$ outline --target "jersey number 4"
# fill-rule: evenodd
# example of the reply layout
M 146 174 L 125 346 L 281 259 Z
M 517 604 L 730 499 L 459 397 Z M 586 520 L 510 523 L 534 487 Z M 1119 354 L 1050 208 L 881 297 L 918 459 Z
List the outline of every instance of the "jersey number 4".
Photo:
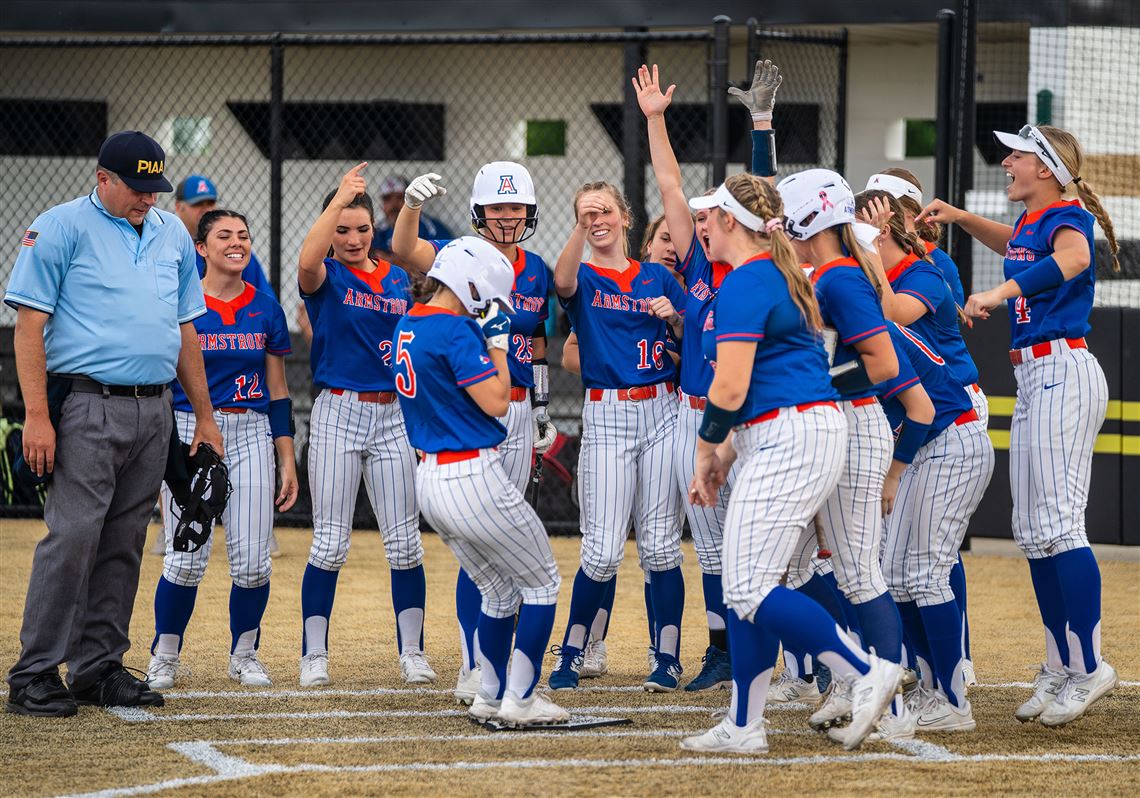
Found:
M 658 369 L 662 368 L 665 349 L 665 344 L 661 341 L 654 342 L 651 347 L 647 339 L 642 339 L 637 342 L 639 353 L 639 362 L 637 368 L 641 370 L 653 368 Z M 652 353 L 652 362 L 650 362 L 650 353 Z
M 1027 300 L 1024 296 L 1020 296 L 1015 299 L 1014 307 L 1015 319 L 1018 324 L 1030 323 L 1030 307 Z
M 245 375 L 240 375 L 234 379 L 236 387 L 234 401 L 242 401 L 263 398 L 264 395 L 259 384 L 259 375 L 255 373 L 248 377 Z
M 417 386 L 416 376 L 410 353 L 406 346 L 414 340 L 414 332 L 400 332 L 396 344 L 395 387 L 400 394 L 409 398 L 415 398 Z

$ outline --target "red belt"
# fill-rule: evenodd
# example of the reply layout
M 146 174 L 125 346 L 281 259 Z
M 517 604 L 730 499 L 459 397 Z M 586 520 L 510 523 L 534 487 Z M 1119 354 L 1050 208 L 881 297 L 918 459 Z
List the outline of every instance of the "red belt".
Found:
M 248 408 L 242 407 L 227 407 L 225 408 L 218 408 L 217 411 L 221 413 L 230 414 L 244 414 L 248 412 Z
M 524 401 L 528 399 L 528 389 L 524 387 L 512 387 L 510 391 L 510 401 L 513 402 Z
M 369 403 L 387 404 L 391 404 L 397 401 L 397 396 L 395 392 L 375 391 L 356 392 L 357 401 Z M 330 389 L 330 393 L 340 396 L 346 393 L 346 389 Z
M 852 407 L 860 407 L 879 403 L 877 397 L 872 396 L 853 400 L 851 402 Z
M 959 416 L 954 422 L 955 425 L 963 425 L 970 422 L 980 420 L 975 409 L 970 409 Z
M 678 393 L 679 399 L 682 404 L 687 404 L 692 410 L 704 411 L 707 405 L 707 399 L 704 397 L 689 395 L 680 390 Z
M 1010 350 L 1009 355 L 1012 366 L 1020 365 L 1028 361 L 1053 354 L 1059 354 L 1062 350 L 1058 349 L 1055 353 L 1053 345 L 1056 341 L 1046 341 L 1027 348 Z M 1057 339 L 1057 342 L 1064 340 L 1070 350 L 1079 349 L 1087 349 L 1087 344 L 1084 338 Z
M 453 451 L 440 452 L 435 454 L 437 464 L 443 465 L 466 461 L 477 458 L 480 454 L 482 450 L 477 449 L 473 450 Z M 430 453 L 423 453 L 421 457 L 421 461 L 426 460 Z
M 740 425 L 742 427 L 748 427 L 772 420 L 777 418 L 782 408 L 778 408 L 766 412 Z M 800 413 L 804 412 L 815 407 L 829 407 L 838 410 L 837 404 L 833 401 L 816 401 L 797 405 L 793 408 Z
M 621 401 L 637 401 L 655 398 L 666 393 L 672 393 L 674 389 L 673 383 L 665 382 L 657 385 L 641 386 L 625 389 L 616 389 L 617 399 Z M 604 397 L 605 389 L 589 389 L 587 396 L 590 401 L 601 401 Z M 659 392 L 660 388 L 664 388 L 664 393 Z

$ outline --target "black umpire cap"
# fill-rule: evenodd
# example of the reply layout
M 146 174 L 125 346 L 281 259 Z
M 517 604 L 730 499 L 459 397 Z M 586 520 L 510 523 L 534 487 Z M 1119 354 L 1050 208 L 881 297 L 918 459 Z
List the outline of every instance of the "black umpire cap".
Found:
M 122 131 L 109 136 L 102 144 L 98 158 L 98 166 L 115 174 L 130 188 L 139 192 L 171 192 L 174 188 L 165 177 L 165 153 L 157 142 L 140 131 Z

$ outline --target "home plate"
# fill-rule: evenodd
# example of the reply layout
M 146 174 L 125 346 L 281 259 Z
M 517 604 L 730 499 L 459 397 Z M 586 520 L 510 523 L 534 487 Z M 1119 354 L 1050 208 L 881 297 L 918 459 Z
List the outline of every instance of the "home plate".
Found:
M 493 718 L 482 722 L 472 719 L 473 723 L 489 731 L 576 731 L 611 726 L 631 725 L 633 721 L 628 718 L 618 718 L 578 714 L 574 714 L 568 722 L 562 723 L 538 724 L 517 728 L 507 726 L 497 719 Z

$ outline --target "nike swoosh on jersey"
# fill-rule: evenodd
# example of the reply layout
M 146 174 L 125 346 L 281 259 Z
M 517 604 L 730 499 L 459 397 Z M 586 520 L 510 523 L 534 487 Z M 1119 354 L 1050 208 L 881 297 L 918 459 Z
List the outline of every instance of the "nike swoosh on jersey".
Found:
M 640 284 L 646 285 L 651 283 L 652 282 L 652 278 L 648 278 L 650 279 L 643 279 Z
M 246 315 L 251 318 L 260 315 L 264 312 L 260 311 L 258 312 L 250 312 Z
M 1064 383 L 1061 381 L 1056 383 L 1050 384 L 1046 383 L 1042 386 L 1046 390 L 1053 388 Z
M 528 281 L 532 282 L 535 281 L 536 277 L 537 276 L 532 275 L 528 277 Z

